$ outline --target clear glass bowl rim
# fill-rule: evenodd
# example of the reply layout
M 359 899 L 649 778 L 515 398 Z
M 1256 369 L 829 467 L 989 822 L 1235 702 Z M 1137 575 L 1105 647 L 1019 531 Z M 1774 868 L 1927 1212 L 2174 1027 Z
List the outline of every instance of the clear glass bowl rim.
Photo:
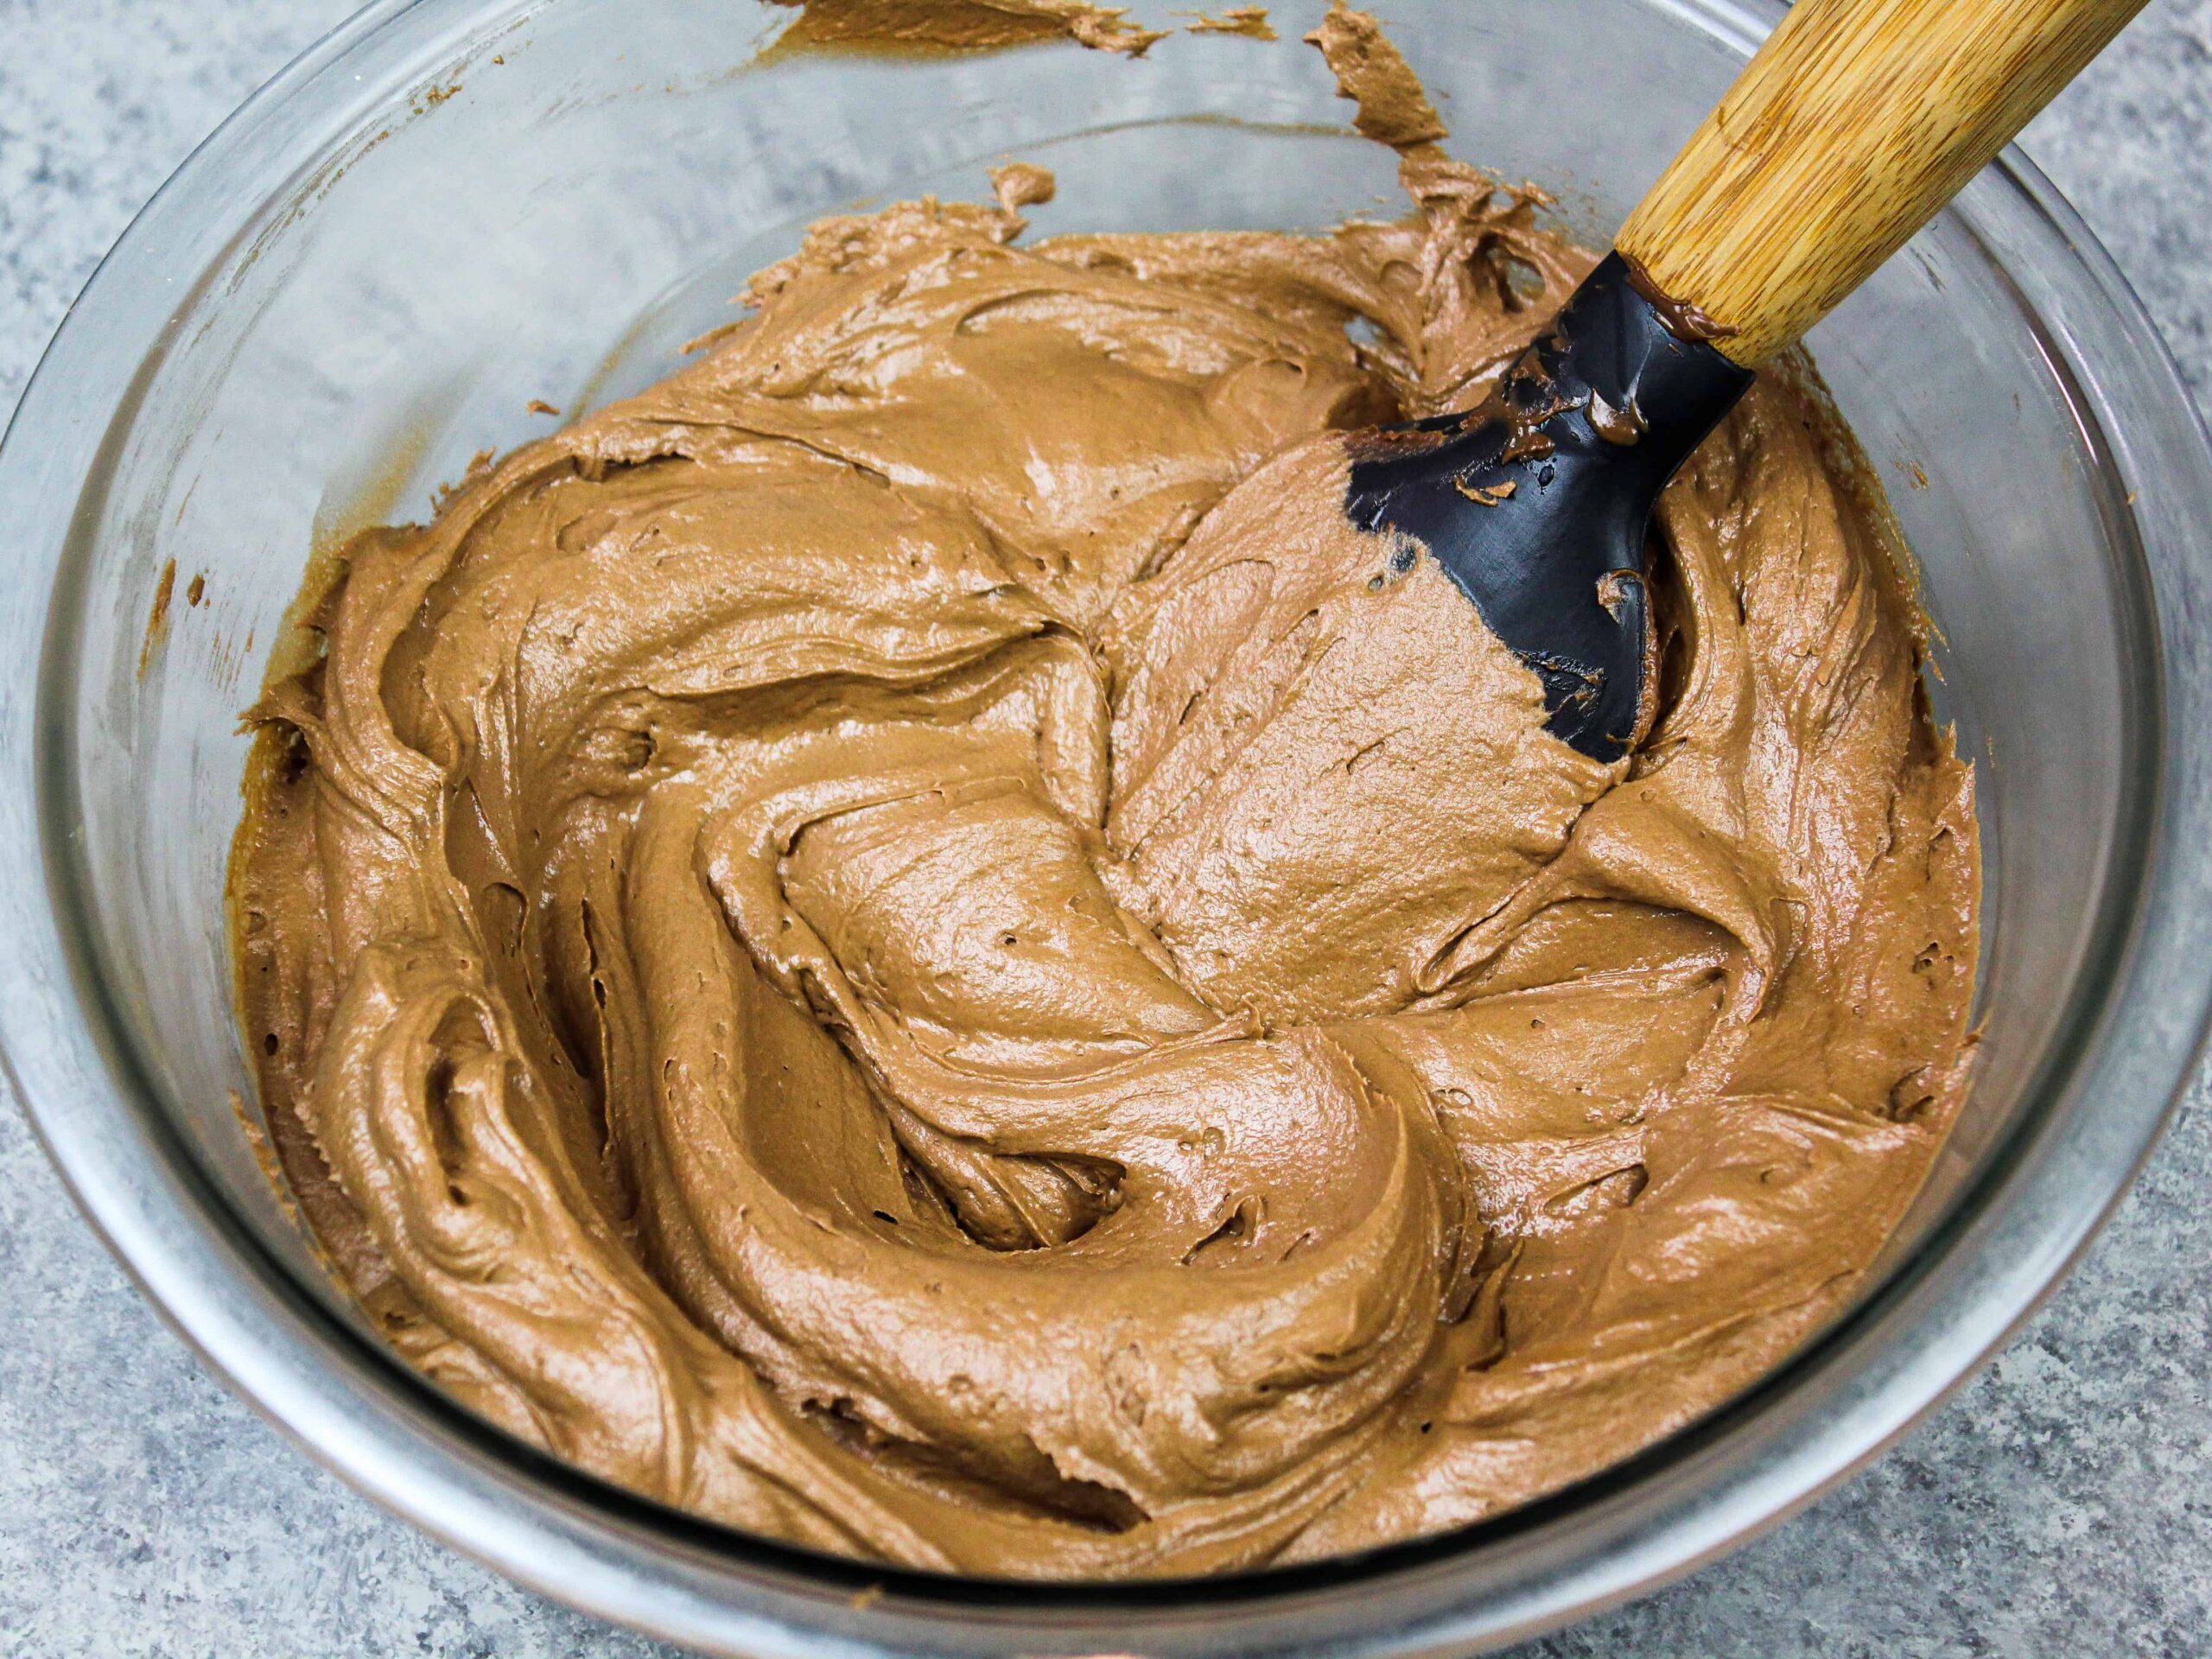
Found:
M 1994 168 L 2050 308 L 2035 313 L 2094 448 L 2126 488 L 2158 655 L 2143 671 L 2146 792 L 2117 854 L 2097 973 L 2076 988 L 2069 1039 L 2045 1065 L 2041 1099 L 1916 1252 L 1855 1309 L 1753 1388 L 1669 1440 L 1565 1491 L 1460 1531 L 1342 1560 L 1220 1579 L 1078 1586 L 985 1581 L 881 1568 L 770 1542 L 641 1500 L 487 1427 L 377 1344 L 338 1321 L 227 1212 L 136 1064 L 79 924 L 67 723 L 51 715 L 69 671 L 69 569 L 94 524 L 108 453 L 169 347 L 176 271 L 203 272 L 310 161 L 353 127 L 365 80 L 477 35 L 505 0 L 379 0 L 302 55 L 209 137 L 145 207 L 85 287 L 27 388 L 0 448 L 0 498 L 19 506 L 0 538 L 0 581 L 25 599 L 0 620 L 0 932 L 16 946 L 16 985 L 0 1002 L 0 1056 L 38 1134 L 82 1210 L 168 1323 L 251 1405 L 358 1490 L 472 1555 L 570 1605 L 711 1651 L 771 1655 L 1115 1651 L 1401 1654 L 1468 1650 L 1533 1633 L 1674 1577 L 1801 1506 L 1878 1453 L 1955 1387 L 2052 1290 L 2145 1160 L 2192 1074 L 2212 1009 L 2212 450 L 2176 368 L 2136 296 L 2087 227 L 2024 155 L 2009 149 Z M 1781 11 L 1767 0 L 1656 0 L 1685 22 L 1747 52 Z

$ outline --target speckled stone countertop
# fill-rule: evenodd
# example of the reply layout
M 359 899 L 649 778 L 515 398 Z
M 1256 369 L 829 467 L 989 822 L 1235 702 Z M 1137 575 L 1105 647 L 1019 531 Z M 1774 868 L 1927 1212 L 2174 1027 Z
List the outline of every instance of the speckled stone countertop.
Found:
M 1940 1413 L 1847 1488 L 1685 1582 L 1519 1651 L 1522 1656 L 1882 1656 L 2212 1654 L 2212 1109 L 2203 1077 L 2113 1225 L 2044 1313 Z M 209 1377 L 143 1303 L 75 1212 L 11 1102 L 0 1108 L 0 1286 L 12 1319 L 0 1357 L 0 1655 L 283 1658 L 671 1654 L 519 1591 L 378 1512 L 320 1471 Z M 0 0 L 0 410 L 10 410 L 67 303 L 133 213 L 207 130 L 270 73 L 351 10 L 346 0 Z M 2212 391 L 2212 0 L 2156 0 L 2119 45 L 2032 127 L 2025 143 L 2115 253 L 2165 332 L 2201 403 Z

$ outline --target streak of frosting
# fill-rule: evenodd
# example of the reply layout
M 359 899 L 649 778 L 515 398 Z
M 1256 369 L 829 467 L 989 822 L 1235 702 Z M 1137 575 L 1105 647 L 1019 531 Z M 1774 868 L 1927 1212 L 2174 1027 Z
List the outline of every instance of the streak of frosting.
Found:
M 302 1211 L 371 1316 L 412 1362 L 493 1421 L 602 1475 L 706 1516 L 831 1549 L 968 1573 L 1062 1576 L 1198 1572 L 1322 1555 L 1473 1519 L 1592 1471 L 1706 1409 L 1773 1362 L 1847 1292 L 1919 1183 L 1963 1089 L 1977 886 L 1971 783 L 1919 698 L 1916 616 L 1870 515 L 1830 468 L 1825 416 L 1785 378 L 1765 378 L 1667 494 L 1661 521 L 1663 707 L 1643 747 L 1605 768 L 1546 734 L 1540 689 L 1417 543 L 1358 533 L 1343 518 L 1346 428 L 1471 405 L 1589 264 L 1533 226 L 1531 204 L 1432 150 L 1408 158 L 1412 217 L 1331 233 L 1075 236 L 1017 246 L 1018 208 L 1050 199 L 1041 168 L 1001 169 L 997 208 L 921 202 L 823 223 L 749 289 L 754 315 L 677 375 L 467 477 L 430 524 L 362 534 L 302 610 L 326 649 L 270 685 L 232 879 L 242 1007 L 273 1138 Z
M 1187 32 L 1197 34 L 1231 35 L 1263 41 L 1274 41 L 1279 38 L 1269 22 L 1267 8 L 1256 5 L 1228 7 L 1217 16 L 1201 12 L 1185 26 Z
M 1414 72 L 1372 16 L 1350 8 L 1343 0 L 1335 0 L 1319 28 L 1304 39 L 1319 48 L 1338 84 L 1339 96 L 1356 104 L 1355 127 L 1364 136 L 1402 150 L 1437 143 L 1449 134 Z
M 1164 37 L 1166 31 L 1147 29 L 1128 18 L 1124 8 L 1096 5 L 1084 0 L 774 0 L 774 3 L 800 9 L 800 15 L 780 33 L 770 49 L 775 56 L 805 48 L 837 48 L 931 49 L 960 51 L 990 50 L 1069 38 L 1086 47 L 1138 57 Z

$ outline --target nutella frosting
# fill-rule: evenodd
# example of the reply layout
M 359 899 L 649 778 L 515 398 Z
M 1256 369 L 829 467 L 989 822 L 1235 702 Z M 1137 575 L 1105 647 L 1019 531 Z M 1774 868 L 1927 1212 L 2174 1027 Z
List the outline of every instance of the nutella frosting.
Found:
M 749 288 L 751 315 L 677 374 L 465 478 L 430 522 L 357 537 L 302 598 L 311 639 L 267 688 L 232 886 L 244 1026 L 288 1182 L 339 1272 L 403 1354 L 483 1416 L 606 1478 L 718 1520 L 825 1548 L 936 1569 L 1039 1577 L 1183 1573 L 1312 1558 L 1462 1523 L 1589 1473 L 1699 1414 L 1772 1363 L 1847 1294 L 1918 1185 L 1963 1091 L 1978 889 L 1971 779 L 1924 704 L 1916 611 L 1806 374 L 1767 375 L 1666 493 L 1656 535 L 1662 697 L 1648 740 L 1605 766 L 1548 735 L 1540 686 L 1416 541 L 1357 531 L 1344 516 L 1350 429 L 1473 406 L 1592 263 L 1535 225 L 1535 201 L 1442 156 L 1435 111 L 1369 20 L 1339 8 L 1320 41 L 1377 135 L 1400 146 L 1411 215 L 1315 237 L 1242 233 L 1016 238 L 1050 175 L 1001 169 L 997 207 L 914 202 L 823 223 Z

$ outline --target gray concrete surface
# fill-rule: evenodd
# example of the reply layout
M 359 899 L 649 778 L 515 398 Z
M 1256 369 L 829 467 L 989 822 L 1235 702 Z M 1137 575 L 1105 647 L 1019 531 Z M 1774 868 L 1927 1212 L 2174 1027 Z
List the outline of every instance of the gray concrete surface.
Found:
M 2212 1654 L 2212 1113 L 2203 1081 L 2120 1216 L 2050 1308 L 1944 1410 L 1848 1488 L 1682 1584 L 1522 1650 L 1534 1656 L 1883 1656 L 1887 1658 Z M 311 1465 L 206 1375 L 132 1291 L 72 1207 L 16 1110 L 0 1122 L 0 1653 L 282 1659 L 668 1653 L 507 1585 L 384 1516 Z M 187 151 L 257 83 L 350 9 L 345 0 L 0 0 L 0 410 L 11 410 L 43 344 L 105 249 Z M 2212 370 L 2212 0 L 2155 0 L 2128 36 L 2031 130 L 2028 143 L 2132 274 L 2203 398 Z

